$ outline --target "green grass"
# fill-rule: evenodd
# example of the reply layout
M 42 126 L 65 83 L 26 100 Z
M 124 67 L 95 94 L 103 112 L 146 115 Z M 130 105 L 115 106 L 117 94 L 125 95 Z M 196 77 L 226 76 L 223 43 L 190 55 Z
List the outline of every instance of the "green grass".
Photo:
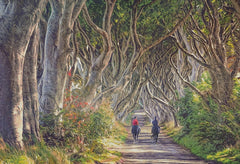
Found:
M 43 144 L 38 144 L 34 146 L 29 146 L 25 147 L 25 150 L 17 150 L 11 147 L 7 147 L 3 150 L 0 151 L 0 162 L 14 164 L 24 164 L 43 163 L 70 163 L 70 162 L 67 158 L 67 154 L 62 150 L 61 149 L 48 147 Z
M 97 161 L 99 162 L 108 160 L 117 161 L 121 158 L 121 153 L 120 153 L 116 151 L 106 149 L 102 150 L 102 153 L 96 153 L 88 149 L 85 151 L 81 153 L 78 152 L 74 153 L 69 153 L 65 152 L 63 148 L 58 148 L 56 147 L 54 148 L 39 144 L 39 145 L 27 147 L 25 151 L 17 150 L 9 147 L 9 148 L 0 151 L 0 163 L 17 164 L 42 164 L 46 163 L 57 164 L 64 164 L 77 162 L 89 164 L 89 163 L 93 163 Z M 118 142 L 116 141 L 111 141 L 114 142 Z M 118 137 L 121 138 L 123 137 Z M 123 141 L 118 141 L 121 142 Z
M 239 164 L 240 162 L 240 149 L 238 148 L 239 149 L 233 148 L 227 148 L 222 151 L 220 151 L 213 155 L 209 155 L 208 154 L 207 159 L 214 160 L 220 162 L 224 164 Z

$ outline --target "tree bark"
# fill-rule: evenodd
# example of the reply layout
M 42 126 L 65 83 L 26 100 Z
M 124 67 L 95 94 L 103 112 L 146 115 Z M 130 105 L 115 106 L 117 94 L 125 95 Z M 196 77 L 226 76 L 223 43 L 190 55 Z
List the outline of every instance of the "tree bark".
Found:
M 37 66 L 38 52 L 39 43 L 38 45 L 39 37 L 39 31 L 38 27 L 36 27 L 31 38 L 29 43 L 27 52 L 26 52 L 24 64 L 23 79 L 23 99 L 24 103 L 23 118 L 23 136 L 26 140 L 27 142 L 31 144 L 37 141 L 40 141 L 39 126 L 39 106 L 38 101 L 37 80 Z
M 23 126 L 23 97 L 22 93 L 23 77 L 23 66 L 26 52 L 30 38 L 38 21 L 41 11 L 44 0 L 40 0 L 32 1 L 26 0 L 24 1 L 0 1 L 6 3 L 0 3 L 1 7 L 0 32 L 0 133 L 4 140 L 6 142 L 15 147 L 22 148 L 23 146 L 22 138 Z

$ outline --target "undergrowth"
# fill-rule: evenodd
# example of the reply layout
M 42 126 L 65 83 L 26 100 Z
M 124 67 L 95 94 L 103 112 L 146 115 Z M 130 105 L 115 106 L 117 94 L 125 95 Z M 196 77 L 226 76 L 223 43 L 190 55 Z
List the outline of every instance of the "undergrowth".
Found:
M 110 104 L 107 100 L 104 102 L 96 109 L 92 107 L 87 112 L 83 112 L 80 110 L 89 104 L 77 100 L 77 96 L 69 98 L 69 96 L 66 96 L 64 108 L 58 115 L 41 115 L 41 132 L 42 140 L 34 145 L 25 145 L 24 150 L 17 150 L 7 145 L 3 142 L 0 142 L 0 163 L 23 164 L 30 164 L 34 163 L 39 164 L 48 163 L 53 164 L 84 163 L 88 164 L 106 161 L 117 161 L 121 158 L 121 153 L 109 149 L 112 145 L 110 144 L 119 144 L 125 141 L 127 134 L 125 129 L 122 124 L 116 121 L 113 113 L 110 108 Z
M 239 79 L 236 81 L 231 100 L 231 107 L 227 106 L 219 105 L 209 97 L 209 102 L 208 107 L 204 104 L 200 97 L 194 93 L 189 89 L 185 89 L 185 96 L 180 99 L 176 104 L 179 109 L 177 116 L 181 128 L 169 130 L 169 135 L 178 143 L 189 149 L 190 151 L 198 156 L 208 160 L 214 160 L 226 164 L 234 164 L 240 163 L 240 145 L 239 141 L 240 133 L 240 123 L 239 119 L 240 113 L 239 108 L 240 104 L 240 84 Z M 202 82 L 195 85 L 199 88 L 204 91 L 208 91 L 210 89 L 209 84 L 205 82 L 210 80 L 206 80 Z

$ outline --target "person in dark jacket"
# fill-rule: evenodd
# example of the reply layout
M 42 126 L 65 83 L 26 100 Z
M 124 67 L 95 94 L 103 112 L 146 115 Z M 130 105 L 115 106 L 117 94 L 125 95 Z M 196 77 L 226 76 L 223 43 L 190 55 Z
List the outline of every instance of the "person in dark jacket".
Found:
M 154 138 L 155 142 L 156 143 L 157 143 L 158 135 L 160 132 L 160 128 L 158 124 L 158 122 L 156 118 L 156 115 L 155 118 L 152 122 L 153 127 L 152 128 L 151 133 L 152 131 L 152 137 Z
M 152 122 L 153 126 L 158 126 L 158 122 L 156 118 L 156 115 L 155 118 Z

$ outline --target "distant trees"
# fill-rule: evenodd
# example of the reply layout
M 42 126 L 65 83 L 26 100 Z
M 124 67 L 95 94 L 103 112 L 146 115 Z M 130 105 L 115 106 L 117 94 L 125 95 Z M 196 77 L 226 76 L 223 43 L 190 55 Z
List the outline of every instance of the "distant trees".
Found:
M 142 2 L 137 0 L 132 3 L 128 9 L 131 14 L 131 18 L 129 23 L 125 23 L 130 26 L 127 28 L 125 24 L 121 27 L 124 29 L 129 28 L 129 38 L 123 36 L 125 35 L 117 35 L 123 38 L 120 39 L 116 38 L 118 42 L 116 42 L 117 50 L 114 52 L 113 61 L 116 56 L 118 58 L 118 62 L 113 63 L 107 68 L 111 70 L 115 68 L 119 71 L 112 71 L 118 73 L 118 77 L 115 75 L 110 76 L 117 80 L 116 82 L 113 82 L 113 86 L 109 88 L 110 92 L 115 91 L 114 98 L 115 101 L 114 106 L 114 110 L 116 114 L 119 119 L 125 118 L 137 105 L 141 94 L 141 88 L 145 86 L 148 81 L 151 77 L 147 77 L 143 74 L 146 71 L 145 56 L 156 53 L 155 51 L 148 51 L 158 46 L 159 46 L 161 42 L 174 33 L 181 24 L 186 20 L 189 15 L 188 9 L 192 6 L 188 6 L 186 10 L 187 14 L 181 13 L 181 19 L 175 20 L 176 24 L 167 24 L 166 27 L 161 25 L 162 17 L 166 16 L 170 13 L 162 13 L 157 9 L 161 10 L 161 4 L 168 5 L 163 2 L 160 4 L 156 1 L 146 2 Z M 176 2 L 174 5 L 181 5 Z M 107 75 L 108 77 L 110 71 L 108 70 Z M 160 29 L 165 32 L 158 31 Z M 153 33 L 157 31 L 156 35 Z M 103 91 L 106 92 L 107 88 Z M 166 29 L 172 29 L 167 31 Z M 150 24 L 153 26 L 148 26 Z M 122 21 L 121 19 L 118 21 Z

